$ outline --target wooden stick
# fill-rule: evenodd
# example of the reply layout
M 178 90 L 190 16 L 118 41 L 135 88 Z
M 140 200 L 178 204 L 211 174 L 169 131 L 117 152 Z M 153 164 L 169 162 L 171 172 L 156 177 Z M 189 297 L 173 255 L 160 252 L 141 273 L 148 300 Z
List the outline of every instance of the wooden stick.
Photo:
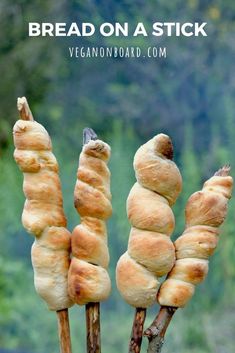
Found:
M 225 165 L 217 171 L 214 175 L 217 176 L 228 176 L 230 174 L 231 168 L 229 164 L 227 164 Z
M 87 338 L 87 352 L 90 353 L 100 353 L 101 351 L 100 325 L 100 304 L 98 303 L 89 303 L 87 304 L 86 305 L 86 316 Z M 91 140 L 96 140 L 97 136 L 95 132 L 90 128 L 85 128 L 83 131 L 83 145 L 87 144 Z
M 146 309 L 142 308 L 136 308 L 132 329 L 132 331 L 129 346 L 129 353 L 140 353 L 142 340 L 143 335 L 143 331 L 146 314 Z
M 87 142 L 88 144 L 90 140 L 97 140 L 98 137 L 97 136 L 93 129 L 89 128 L 85 128 L 83 131 L 83 145 L 87 144 Z
M 100 353 L 101 351 L 100 327 L 100 304 L 98 303 L 88 303 L 86 306 L 86 317 L 87 337 L 87 352 L 90 353 Z
M 60 346 L 60 352 L 63 353 L 72 353 L 71 343 L 70 332 L 69 317 L 68 313 L 68 309 L 63 309 L 65 310 L 60 310 L 55 313 L 57 313 L 58 323 L 58 330 Z
M 160 353 L 164 342 L 164 339 L 165 333 L 170 322 L 174 314 L 177 309 L 176 307 L 168 307 L 165 306 L 161 307 L 158 314 L 148 329 L 145 330 L 144 335 L 148 338 L 149 342 L 147 353 Z
M 17 107 L 20 114 L 21 119 L 23 120 L 34 121 L 34 119 L 32 113 L 30 109 L 26 98 L 24 97 L 22 97 L 17 99 Z

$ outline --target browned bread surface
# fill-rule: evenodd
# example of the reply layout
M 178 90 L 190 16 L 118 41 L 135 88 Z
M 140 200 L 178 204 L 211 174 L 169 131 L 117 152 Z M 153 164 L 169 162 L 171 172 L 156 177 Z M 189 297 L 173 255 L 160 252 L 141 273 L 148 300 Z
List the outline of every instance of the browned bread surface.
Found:
M 202 190 L 195 193 L 190 197 L 187 203 L 185 212 L 186 220 L 186 228 L 183 234 L 175 241 L 176 255 L 176 261 L 174 266 L 159 291 L 158 296 L 159 305 L 166 306 L 184 307 L 191 298 L 194 292 L 194 286 L 202 282 L 206 277 L 208 270 L 208 259 L 214 252 L 217 246 L 219 231 L 218 227 L 222 224 L 226 216 L 228 201 L 231 196 L 233 183 L 233 179 L 223 169 L 217 173 L 220 174 L 214 176 L 205 182 Z
M 23 120 L 27 115 L 22 115 L 22 119 L 18 120 L 13 129 L 13 133 L 15 148 L 14 157 L 18 165 L 24 176 L 23 189 L 26 199 L 22 216 L 22 222 L 27 231 L 33 234 L 36 238 L 32 248 L 32 262 L 34 270 L 34 281 L 36 290 L 41 297 L 47 302 L 48 306 L 51 310 L 61 310 L 70 307 L 73 303 L 68 294 L 68 286 L 67 279 L 70 260 L 70 234 L 65 228 L 67 223 L 63 208 L 63 203 L 61 187 L 58 171 L 58 164 L 55 157 L 52 152 L 52 146 L 50 138 L 45 128 L 31 117 L 31 120 Z M 25 98 L 21 98 L 18 102 L 19 109 L 25 109 L 27 102 Z
M 74 192 L 74 203 L 81 219 L 81 224 L 75 227 L 72 233 L 72 251 L 73 257 L 70 265 L 68 282 L 70 295 L 75 302 L 80 305 L 86 304 L 90 302 L 99 302 L 105 300 L 109 295 L 111 288 L 110 279 L 107 270 L 109 262 L 109 254 L 107 242 L 107 231 L 105 221 L 110 217 L 112 212 L 110 186 L 110 173 L 107 164 L 110 157 L 110 146 L 101 140 L 91 140 L 84 145 L 79 160 L 79 165 L 77 175 L 77 180 Z
M 116 270 L 116 278 L 117 286 L 123 298 L 132 306 L 145 308 L 150 306 L 155 302 L 159 284 L 158 278 L 167 274 L 173 266 L 175 259 L 175 249 L 170 237 L 173 231 L 175 224 L 174 216 L 171 207 L 175 202 L 181 190 L 182 184 L 182 179 L 179 170 L 172 160 L 173 154 L 173 147 L 170 139 L 167 135 L 159 134 L 138 149 L 134 158 L 134 167 L 137 181 L 132 188 L 127 199 L 127 215 L 132 227 L 130 234 L 127 252 L 119 259 Z

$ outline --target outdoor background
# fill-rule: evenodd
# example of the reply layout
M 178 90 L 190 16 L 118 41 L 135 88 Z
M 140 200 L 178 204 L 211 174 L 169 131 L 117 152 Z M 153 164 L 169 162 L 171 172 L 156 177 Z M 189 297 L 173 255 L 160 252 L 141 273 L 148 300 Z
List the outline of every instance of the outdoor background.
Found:
M 112 156 L 110 166 L 112 174 L 113 216 L 109 222 L 109 244 L 111 256 L 110 273 L 113 285 L 112 295 L 102 306 L 102 337 L 103 353 L 118 353 L 127 351 L 128 342 L 134 311 L 120 298 L 115 285 L 115 265 L 119 257 L 126 250 L 130 227 L 126 218 L 125 203 L 129 191 L 135 179 L 132 164 L 134 154 L 138 146 L 160 132 L 168 133 L 173 140 L 175 151 L 175 160 L 179 166 L 184 180 L 183 192 L 174 209 L 177 220 L 175 239 L 184 229 L 184 205 L 190 194 L 200 188 L 203 182 L 225 163 L 230 163 L 235 177 L 235 2 L 218 0 L 134 1 L 97 0 L 83 1 L 2 0 L 0 4 L 0 72 L 1 76 L 0 93 L 0 348 L 23 353 L 58 353 L 56 314 L 48 311 L 46 306 L 35 293 L 30 258 L 30 249 L 33 239 L 22 227 L 21 220 L 24 198 L 22 191 L 22 176 L 13 159 L 12 127 L 17 118 L 16 100 L 18 96 L 26 96 L 36 119 L 46 127 L 52 138 L 54 150 L 60 165 L 65 207 L 70 231 L 80 221 L 73 207 L 73 190 L 75 182 L 77 165 L 82 142 L 82 129 L 87 126 L 92 127 L 98 135 L 112 146 Z M 215 255 L 211 258 L 209 275 L 204 283 L 197 287 L 195 296 L 186 308 L 177 312 L 167 333 L 163 352 L 194 353 L 234 353 L 235 311 L 235 244 L 234 223 L 235 199 L 230 202 L 230 211 Z M 58 22 L 85 21 L 99 24 L 103 22 L 128 21 L 131 27 L 142 20 L 147 26 L 156 21 L 207 21 L 208 38 L 159 38 L 150 36 L 146 38 L 102 38 L 98 36 L 84 39 L 32 38 L 27 37 L 27 25 L 29 21 Z M 167 46 L 168 59 L 69 59 L 68 45 L 80 46 L 102 45 Z M 84 308 L 75 307 L 70 312 L 72 336 L 74 352 L 81 353 L 85 351 L 85 333 Z M 155 305 L 148 313 L 146 325 L 150 323 L 159 308 Z M 145 338 L 142 352 L 146 351 Z

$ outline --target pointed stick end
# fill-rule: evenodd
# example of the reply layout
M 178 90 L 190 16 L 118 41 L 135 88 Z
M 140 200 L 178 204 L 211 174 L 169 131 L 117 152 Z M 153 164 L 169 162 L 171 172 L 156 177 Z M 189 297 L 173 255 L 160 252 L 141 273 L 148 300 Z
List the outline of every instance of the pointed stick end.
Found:
M 96 134 L 93 129 L 89 128 L 85 128 L 83 131 L 83 145 L 88 144 L 86 143 L 90 143 L 88 142 L 92 140 L 97 140 L 98 138 Z
M 221 176 L 223 177 L 228 176 L 230 175 L 231 167 L 229 164 L 227 164 L 225 165 L 217 171 L 214 175 L 217 176 Z
M 31 111 L 28 104 L 26 97 L 21 97 L 17 99 L 17 108 L 19 112 L 20 116 L 21 119 L 24 120 L 30 121 L 34 121 L 34 119 Z

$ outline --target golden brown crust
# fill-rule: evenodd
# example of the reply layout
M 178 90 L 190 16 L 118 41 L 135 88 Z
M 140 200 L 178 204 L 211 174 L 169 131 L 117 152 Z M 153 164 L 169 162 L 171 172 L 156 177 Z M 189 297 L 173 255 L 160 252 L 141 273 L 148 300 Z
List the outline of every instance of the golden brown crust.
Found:
M 186 228 L 182 236 L 177 239 L 175 243 L 177 261 L 168 276 L 166 281 L 162 285 L 158 294 L 158 300 L 160 305 L 181 307 L 185 306 L 193 294 L 194 290 L 190 292 L 188 285 L 194 286 L 204 280 L 208 271 L 208 258 L 214 253 L 218 240 L 218 236 L 219 232 L 218 228 L 223 222 L 226 216 L 228 200 L 231 196 L 233 181 L 229 175 L 223 170 L 204 183 L 203 189 L 193 194 L 189 199 L 186 206 Z
M 89 229 L 93 229 L 91 230 L 98 236 L 103 238 L 106 243 L 107 241 L 107 231 L 106 224 L 103 220 L 92 217 L 87 216 L 82 218 L 82 222 L 83 226 Z
M 107 299 L 110 293 L 111 288 L 111 284 L 109 276 L 106 270 L 100 266 L 96 266 L 85 261 L 80 260 L 74 257 L 71 262 L 69 270 L 69 293 L 72 298 L 77 304 L 82 305 L 86 304 L 89 302 L 99 302 Z
M 52 147 L 50 138 L 45 128 L 40 124 L 35 121 L 18 120 L 15 124 L 13 128 L 13 134 L 14 142 L 16 149 L 23 150 L 38 151 L 43 150 L 50 151 Z
M 24 178 L 23 189 L 26 199 L 22 216 L 22 222 L 27 231 L 33 234 L 36 238 L 32 248 L 32 262 L 34 270 L 34 279 L 36 291 L 47 303 L 51 310 L 59 310 L 67 308 L 73 304 L 68 294 L 68 289 L 67 278 L 70 259 L 70 233 L 65 229 L 67 221 L 63 209 L 63 204 L 61 186 L 58 171 L 58 164 L 55 157 L 52 152 L 52 147 L 50 138 L 44 127 L 32 119 L 28 120 L 18 120 L 13 129 L 14 141 L 16 149 L 14 153 L 14 157 L 20 169 L 24 174 Z M 24 104 L 25 99 L 22 99 L 18 102 Z M 27 111 L 23 116 L 28 119 Z
M 24 205 L 24 209 L 22 215 L 22 223 L 26 230 L 30 233 L 38 237 L 40 236 L 44 229 L 48 226 L 58 226 L 65 227 L 67 223 L 64 213 L 61 213 L 61 207 L 59 207 L 50 203 L 45 203 L 45 204 L 40 201 L 34 200 L 26 200 Z
M 208 189 L 217 193 L 221 194 L 228 199 L 230 199 L 232 195 L 233 179 L 231 176 L 227 175 L 222 175 L 225 177 L 217 176 L 216 175 L 212 177 L 209 180 L 204 183 L 203 189 L 206 190 Z
M 172 234 L 175 224 L 174 216 L 172 210 L 169 206 L 167 200 L 163 197 L 152 191 L 142 187 L 139 183 L 135 183 L 130 192 L 127 201 L 127 212 L 128 218 L 131 224 L 140 229 L 152 231 L 165 234 L 170 235 Z
M 227 212 L 227 199 L 218 194 L 210 190 L 207 192 L 196 192 L 190 197 L 186 206 L 186 212 L 185 210 L 186 218 L 186 226 L 189 227 L 195 225 L 201 225 L 201 224 L 210 226 L 215 227 L 219 227 L 224 220 Z
M 36 200 L 41 203 L 49 203 L 53 206 L 54 204 L 61 208 L 63 207 L 63 204 L 62 193 L 57 191 L 60 191 L 61 186 L 59 177 L 57 173 L 49 171 L 45 169 L 40 171 L 37 173 L 25 173 L 24 177 L 23 190 L 27 200 L 32 201 Z M 37 188 L 34 186 L 37 185 Z
M 72 306 L 74 304 L 68 294 L 68 271 L 70 263 L 70 234 L 65 227 L 50 227 L 43 232 L 40 238 L 36 238 L 31 250 L 32 261 L 34 272 L 34 282 L 37 293 L 46 301 L 50 310 L 61 310 Z
M 190 283 L 195 285 L 201 283 L 205 278 L 208 272 L 208 260 L 199 259 L 195 258 L 187 258 L 183 259 L 180 259 L 176 261 L 174 266 L 170 273 L 169 274 L 169 278 L 174 279 L 180 280 L 185 282 Z
M 56 172 L 58 172 L 58 164 L 55 157 L 51 151 L 46 151 L 40 150 L 42 151 L 23 150 L 15 149 L 14 153 L 14 157 L 21 171 L 27 173 L 34 173 L 38 172 L 42 169 L 50 170 Z
M 164 197 L 168 200 L 170 205 L 174 204 L 181 191 L 182 187 L 182 178 L 180 173 L 177 167 L 174 162 L 169 159 L 162 153 L 164 149 L 162 144 L 167 143 L 167 147 L 168 145 L 169 137 L 163 134 L 159 134 L 145 144 L 140 147 L 137 151 L 134 158 L 134 167 L 136 174 L 136 178 L 139 183 L 144 187 L 156 192 Z M 159 144 L 161 148 L 160 153 L 158 152 L 158 148 Z
M 86 183 L 82 182 L 79 179 L 76 184 L 75 191 L 75 198 L 74 203 L 77 210 L 81 217 L 86 217 L 88 213 L 90 217 L 101 219 L 106 219 L 111 216 L 112 210 L 110 200 L 106 198 L 104 194 L 95 188 Z
M 132 188 L 127 199 L 127 214 L 132 227 L 128 245 L 128 252 L 119 259 L 116 274 L 118 288 L 122 296 L 130 305 L 142 307 L 147 307 L 153 304 L 158 290 L 159 284 L 156 276 L 164 276 L 170 271 L 174 264 L 175 258 L 175 248 L 169 237 L 172 233 L 175 225 L 174 215 L 170 206 L 174 203 L 181 189 L 182 180 L 179 170 L 172 160 L 173 154 L 173 147 L 170 138 L 166 135 L 161 134 L 156 136 L 137 150 L 134 159 L 134 165 L 137 182 Z
M 195 288 L 193 284 L 178 280 L 169 278 L 162 284 L 158 293 L 158 300 L 159 304 L 163 306 L 180 307 L 184 307 L 194 294 Z
M 89 156 L 94 157 L 98 160 L 95 162 L 100 163 L 99 160 L 101 160 L 107 162 L 108 162 L 111 153 L 111 149 L 109 145 L 103 141 L 98 139 L 94 140 L 91 140 L 83 146 L 83 154 Z
M 109 254 L 107 245 L 103 237 L 98 236 L 98 235 L 82 224 L 80 224 L 73 230 L 72 237 L 72 242 L 73 256 L 84 261 L 98 265 L 104 268 L 107 268 L 109 263 Z
M 120 258 L 117 264 L 116 273 L 116 277 L 117 287 L 120 293 L 126 302 L 131 305 L 135 307 L 139 307 L 146 308 L 150 306 L 155 302 L 156 298 L 156 294 L 158 290 L 160 284 L 154 274 L 146 269 L 131 258 L 126 251 Z
M 174 264 L 175 258 L 175 249 L 173 244 L 169 237 L 165 235 L 153 232 L 140 230 L 136 228 L 132 228 L 129 239 L 128 248 L 128 252 L 131 258 L 148 269 L 150 271 L 156 274 L 156 276 L 161 277 L 170 271 Z
M 219 232 L 217 228 L 206 226 L 194 226 L 185 230 L 184 232 L 175 242 L 176 255 L 177 259 L 186 258 L 193 258 L 208 259 L 214 252 L 216 248 L 218 241 L 218 234 Z
M 18 120 L 13 129 L 14 142 L 16 149 L 14 153 L 15 160 L 24 174 L 24 181 L 23 188 L 26 199 L 25 205 L 22 217 L 23 224 L 27 231 L 38 237 L 47 226 L 66 226 L 66 220 L 63 209 L 62 194 L 60 180 L 58 174 L 58 165 L 56 159 L 51 150 L 52 147 L 50 138 L 47 132 L 43 126 L 35 121 Z
M 40 242 L 41 246 L 47 247 L 51 249 L 56 251 L 65 250 L 68 252 L 68 258 L 70 257 L 71 243 L 71 235 L 69 231 L 65 228 L 63 227 L 59 227 L 53 226 L 45 229 L 40 238 Z
M 107 144 L 100 140 L 91 140 L 84 145 L 79 160 L 79 165 L 77 175 L 77 180 L 74 192 L 74 204 L 81 218 L 81 224 L 76 227 L 72 234 L 72 252 L 74 257 L 71 264 L 69 272 L 69 291 L 70 295 L 76 303 L 81 305 L 90 302 L 98 302 L 104 300 L 108 297 L 110 290 L 110 282 L 107 269 L 109 262 L 109 255 L 107 243 L 107 233 L 105 220 L 110 217 L 112 212 L 110 186 L 110 173 L 107 164 L 110 154 L 110 148 Z

